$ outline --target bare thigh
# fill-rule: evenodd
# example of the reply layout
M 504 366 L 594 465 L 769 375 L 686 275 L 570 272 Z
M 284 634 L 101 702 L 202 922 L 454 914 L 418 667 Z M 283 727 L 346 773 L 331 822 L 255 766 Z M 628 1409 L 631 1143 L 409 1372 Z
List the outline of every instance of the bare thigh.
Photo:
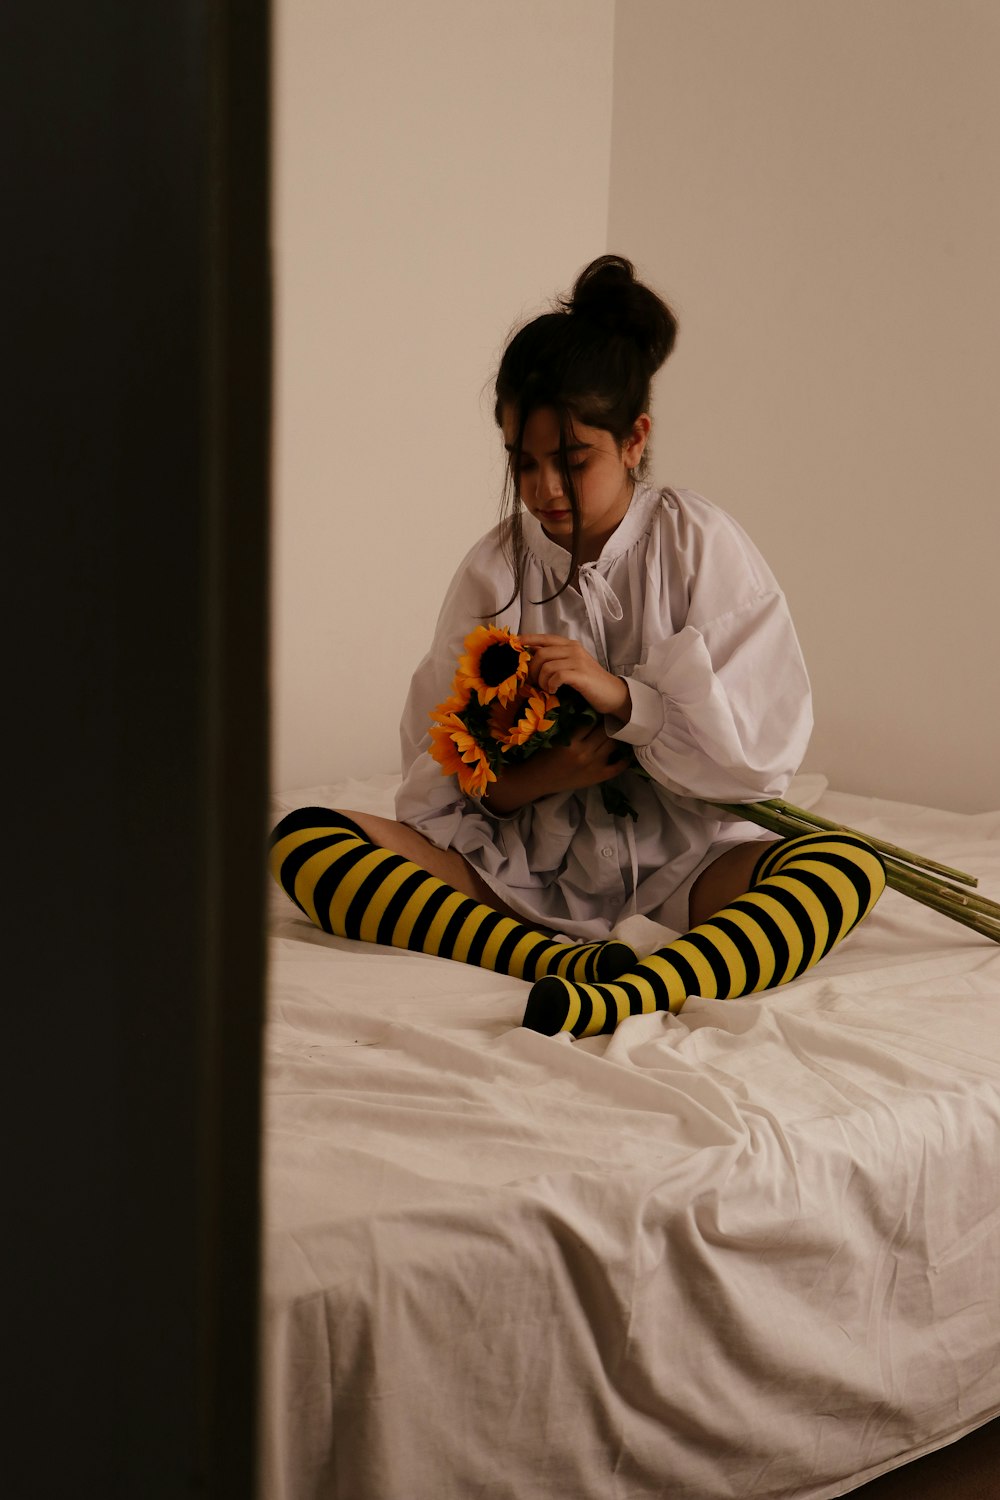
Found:
M 749 889 L 754 868 L 771 841 L 755 840 L 736 844 L 721 855 L 699 875 L 691 889 L 689 900 L 689 918 L 692 926 L 697 926 L 725 907 Z
M 372 842 L 408 859 L 463 894 L 519 921 L 525 919 L 504 904 L 458 852 L 438 848 L 416 830 L 404 824 L 372 814 L 341 810 L 363 829 Z

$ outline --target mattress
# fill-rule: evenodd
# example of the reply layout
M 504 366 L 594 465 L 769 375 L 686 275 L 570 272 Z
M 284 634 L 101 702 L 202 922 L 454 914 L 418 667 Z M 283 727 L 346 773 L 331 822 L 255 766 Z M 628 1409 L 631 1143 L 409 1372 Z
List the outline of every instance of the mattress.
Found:
M 825 1500 L 962 1435 L 1000 1412 L 1000 948 L 889 890 L 871 917 L 818 967 L 787 987 L 736 1001 L 689 1000 L 680 1014 L 633 1017 L 607 1038 L 544 1037 L 520 1027 L 527 985 L 457 963 L 329 937 L 312 928 L 276 887 L 272 892 L 266 1065 L 260 1494 L 270 1500 Z M 1000 900 L 1000 814 L 965 815 L 836 792 L 815 776 L 793 784 L 789 800 L 979 875 L 982 893 Z M 275 815 L 304 804 L 391 814 L 394 776 L 293 791 L 276 800 Z M 637 917 L 626 933 L 648 951 L 663 935 Z

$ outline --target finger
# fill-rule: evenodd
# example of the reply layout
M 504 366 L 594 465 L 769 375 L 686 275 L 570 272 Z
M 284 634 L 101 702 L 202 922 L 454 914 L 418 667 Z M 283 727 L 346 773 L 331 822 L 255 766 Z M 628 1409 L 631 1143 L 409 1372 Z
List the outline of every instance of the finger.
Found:
M 540 669 L 545 666 L 559 666 L 568 671 L 584 672 L 597 670 L 598 665 L 596 661 L 583 647 L 574 642 L 562 641 L 538 648 L 530 654 L 529 670 Z
M 528 681 L 533 683 L 539 687 L 543 687 L 547 694 L 556 690 L 552 686 L 552 663 L 539 655 L 533 655 L 528 665 Z
M 518 638 L 526 648 L 532 651 L 555 645 L 570 645 L 574 644 L 571 639 L 563 636 L 550 634 L 534 634 L 530 635 L 520 634 Z
M 578 667 L 596 665 L 596 659 L 582 646 L 577 642 L 566 640 L 555 640 L 546 645 L 540 646 L 531 653 L 531 660 L 551 663 L 558 662 L 574 664 Z
M 536 668 L 548 667 L 560 664 L 568 666 L 580 660 L 579 656 L 571 649 L 573 643 L 568 643 L 539 648 L 531 655 L 530 668 Z
M 615 775 L 620 774 L 628 769 L 629 759 L 627 753 L 623 751 L 621 744 L 613 739 L 608 738 L 603 746 L 599 746 L 598 757 L 609 769 L 609 774 Z
M 599 718 L 592 726 L 589 726 L 589 734 L 595 743 L 602 742 L 609 748 L 616 743 L 607 735 L 602 722 Z
M 585 749 L 591 758 L 600 748 L 600 739 L 603 734 L 603 728 L 598 724 L 585 726 L 575 732 L 569 743 L 579 749 Z
M 595 677 L 595 663 L 591 660 L 583 659 L 577 654 L 556 653 L 541 655 L 533 659 L 532 666 L 537 661 L 538 678 L 547 677 L 556 679 L 559 683 L 584 684 Z
M 558 664 L 548 663 L 540 667 L 537 680 L 538 684 L 547 692 L 556 693 L 559 688 L 565 685 L 573 685 L 572 679 L 574 674 Z

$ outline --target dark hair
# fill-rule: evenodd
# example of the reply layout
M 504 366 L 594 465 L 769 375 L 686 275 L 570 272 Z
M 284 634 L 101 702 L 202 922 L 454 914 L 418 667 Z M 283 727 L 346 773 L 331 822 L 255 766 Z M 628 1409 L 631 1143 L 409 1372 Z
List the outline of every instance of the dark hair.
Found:
M 495 416 L 500 426 L 506 409 L 517 415 L 517 424 L 502 504 L 501 537 L 515 578 L 515 598 L 521 587 L 524 560 L 519 495 L 521 452 L 526 422 L 532 413 L 542 407 L 554 409 L 560 424 L 559 465 L 574 519 L 569 573 L 553 599 L 567 587 L 579 556 L 579 510 L 566 450 L 574 422 L 608 431 L 621 446 L 630 438 L 636 419 L 649 408 L 651 379 L 674 347 L 678 322 L 665 302 L 637 279 L 633 265 L 620 255 L 606 255 L 594 260 L 580 273 L 569 297 L 558 299 L 557 310 L 540 315 L 517 331 L 506 345 L 497 374 Z M 638 472 L 644 475 L 648 460 L 645 452 Z

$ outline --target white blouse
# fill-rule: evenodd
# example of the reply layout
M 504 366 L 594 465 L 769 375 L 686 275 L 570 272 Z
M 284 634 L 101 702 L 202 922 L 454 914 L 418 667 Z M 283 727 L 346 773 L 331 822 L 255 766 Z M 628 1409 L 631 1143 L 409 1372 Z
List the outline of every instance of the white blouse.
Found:
M 783 594 L 764 560 L 736 521 L 693 491 L 638 486 L 625 516 L 596 561 L 580 566 L 577 585 L 544 604 L 566 576 L 570 557 L 526 510 L 522 514 L 526 561 L 521 595 L 503 609 L 515 586 L 495 528 L 470 549 L 447 591 L 432 644 L 414 675 L 401 723 L 402 780 L 395 814 L 440 847 L 459 851 L 498 896 L 528 920 L 580 939 L 598 939 L 633 912 L 682 928 L 669 904 L 719 841 L 760 836 L 758 827 L 725 816 L 702 800 L 750 801 L 782 796 L 802 760 L 812 728 L 811 697 L 805 666 Z M 637 821 L 607 813 L 599 786 L 550 794 L 506 817 L 489 814 L 477 799 L 465 796 L 428 753 L 430 711 L 448 695 L 465 636 L 487 620 L 527 633 L 553 633 L 575 638 L 609 671 L 627 680 L 633 705 L 630 720 L 605 719 L 608 734 L 630 745 L 651 780 L 627 770 L 615 782 L 638 813 Z

